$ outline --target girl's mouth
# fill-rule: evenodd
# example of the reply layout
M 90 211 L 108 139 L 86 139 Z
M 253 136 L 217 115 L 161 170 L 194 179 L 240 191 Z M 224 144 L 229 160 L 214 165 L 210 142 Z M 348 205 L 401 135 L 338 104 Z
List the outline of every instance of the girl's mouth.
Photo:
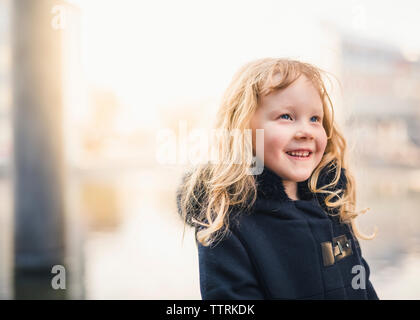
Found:
M 287 152 L 285 153 L 289 156 L 288 157 L 294 160 L 307 160 L 311 158 L 313 152 L 305 151 L 301 151 L 303 152 Z

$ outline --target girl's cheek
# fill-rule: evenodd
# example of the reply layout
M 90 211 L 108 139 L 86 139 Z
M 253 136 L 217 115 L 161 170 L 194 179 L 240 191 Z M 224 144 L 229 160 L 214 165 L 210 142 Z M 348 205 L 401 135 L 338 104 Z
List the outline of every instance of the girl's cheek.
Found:
M 327 136 L 325 132 L 325 130 L 322 135 L 321 134 L 319 141 L 318 139 L 319 143 L 319 149 L 323 152 L 324 152 L 327 145 Z
M 266 141 L 266 145 L 271 146 L 276 146 L 278 147 L 283 145 L 284 143 L 284 133 L 278 130 L 274 131 L 272 131 L 264 135 L 267 135 Z

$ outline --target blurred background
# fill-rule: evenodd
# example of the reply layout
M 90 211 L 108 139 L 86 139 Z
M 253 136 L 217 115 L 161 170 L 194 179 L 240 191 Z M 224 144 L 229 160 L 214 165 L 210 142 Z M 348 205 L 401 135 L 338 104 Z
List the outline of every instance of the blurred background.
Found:
M 380 231 L 373 241 L 360 241 L 363 253 L 371 268 L 371 278 L 380 299 L 420 299 L 420 38 L 419 1 L 386 1 L 277 1 L 177 1 L 91 0 L 75 1 L 37 0 L 0 0 L 0 299 L 41 298 L 64 299 L 200 299 L 197 253 L 192 230 L 187 228 L 182 239 L 183 226 L 177 214 L 175 192 L 183 173 L 189 165 L 183 158 L 181 144 L 176 144 L 174 162 L 162 162 L 159 156 L 159 135 L 163 132 L 177 140 L 183 131 L 195 128 L 210 128 L 222 94 L 237 69 L 250 60 L 263 57 L 287 57 L 311 62 L 334 75 L 330 88 L 338 121 L 348 140 L 353 168 L 357 181 L 358 209 L 372 208 L 357 221 L 362 231 L 370 235 L 376 225 Z M 52 265 L 62 265 L 65 269 L 65 290 L 51 290 Z

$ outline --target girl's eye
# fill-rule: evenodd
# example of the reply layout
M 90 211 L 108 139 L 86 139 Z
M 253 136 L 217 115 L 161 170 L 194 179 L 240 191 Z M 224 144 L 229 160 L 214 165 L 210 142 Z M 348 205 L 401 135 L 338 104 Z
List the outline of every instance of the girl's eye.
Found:
M 279 119 L 288 119 L 286 118 L 284 117 L 289 117 L 291 119 L 290 115 L 288 114 L 283 114 L 279 116 Z
M 310 119 L 315 119 L 313 118 L 317 119 L 314 121 L 320 121 L 320 117 L 318 116 L 314 116 Z

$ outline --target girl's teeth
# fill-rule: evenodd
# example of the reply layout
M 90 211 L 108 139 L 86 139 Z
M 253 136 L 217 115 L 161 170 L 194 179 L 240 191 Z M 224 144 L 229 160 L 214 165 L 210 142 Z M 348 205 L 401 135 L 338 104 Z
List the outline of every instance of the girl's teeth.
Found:
M 287 153 L 293 156 L 305 157 L 309 156 L 309 152 L 289 152 Z

